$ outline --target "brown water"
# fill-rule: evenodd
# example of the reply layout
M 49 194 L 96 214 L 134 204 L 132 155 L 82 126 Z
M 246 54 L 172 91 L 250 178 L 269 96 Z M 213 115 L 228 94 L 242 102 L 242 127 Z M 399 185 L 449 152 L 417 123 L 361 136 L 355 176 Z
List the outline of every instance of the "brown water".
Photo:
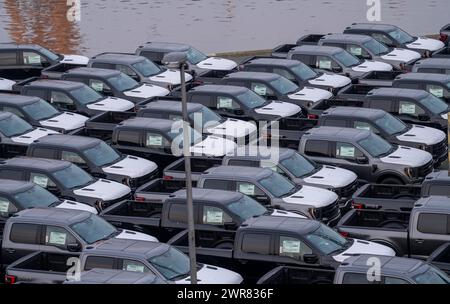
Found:
M 367 0 L 330 0 L 326 1 L 308 0 L 215 0 L 208 1 L 198 0 L 124 0 L 116 1 L 94 0 L 81 0 L 81 22 L 70 23 L 66 18 L 67 0 L 0 0 L 0 41 L 33 42 L 41 44 L 62 53 L 84 53 L 90 56 L 103 51 L 134 51 L 139 44 L 146 41 L 162 41 L 187 42 L 206 52 L 234 51 L 272 48 L 276 45 L 285 42 L 292 42 L 305 33 L 317 33 L 340 32 L 352 22 L 366 22 Z M 412 34 L 424 34 L 437 33 L 441 26 L 450 22 L 449 14 L 450 0 L 382 0 L 382 21 L 399 25 Z

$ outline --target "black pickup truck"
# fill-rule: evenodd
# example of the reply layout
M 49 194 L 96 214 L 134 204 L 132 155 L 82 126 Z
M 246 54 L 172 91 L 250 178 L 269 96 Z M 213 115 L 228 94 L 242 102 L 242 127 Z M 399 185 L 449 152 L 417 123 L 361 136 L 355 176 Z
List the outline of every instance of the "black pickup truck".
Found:
M 318 41 L 325 35 L 321 34 L 310 34 L 300 38 L 296 43 L 297 44 L 282 44 L 276 47 L 272 50 L 272 55 L 273 57 L 282 58 L 287 58 L 288 53 L 294 48 L 301 45 L 317 45 Z
M 364 210 L 353 210 L 346 214 L 337 225 L 337 229 L 343 236 L 357 238 L 375 242 L 386 245 L 394 250 L 398 256 L 405 256 L 423 259 L 431 255 L 433 251 L 443 244 L 450 241 L 450 227 L 448 224 L 450 217 L 450 197 L 433 196 L 418 200 L 410 212 L 394 211 Z
M 77 64 L 67 63 L 61 62 L 48 67 L 42 70 L 41 74 L 41 78 L 48 79 L 53 79 L 58 80 L 62 79 L 62 75 L 68 71 L 72 69 L 78 68 L 83 66 Z

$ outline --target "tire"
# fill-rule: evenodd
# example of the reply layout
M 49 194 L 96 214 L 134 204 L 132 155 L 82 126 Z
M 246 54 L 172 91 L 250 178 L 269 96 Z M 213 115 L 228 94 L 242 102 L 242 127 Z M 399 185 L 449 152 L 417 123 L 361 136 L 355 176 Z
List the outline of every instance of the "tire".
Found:
M 394 177 L 389 177 L 381 180 L 381 184 L 392 185 L 404 185 L 404 183 L 401 179 Z
M 234 244 L 230 242 L 222 242 L 215 246 L 216 249 L 221 249 L 230 250 L 234 249 Z

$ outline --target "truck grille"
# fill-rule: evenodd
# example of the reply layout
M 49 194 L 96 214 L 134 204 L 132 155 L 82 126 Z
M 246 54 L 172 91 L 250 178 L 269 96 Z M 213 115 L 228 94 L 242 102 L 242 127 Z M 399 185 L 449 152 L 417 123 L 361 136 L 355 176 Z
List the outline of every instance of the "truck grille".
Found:
M 347 198 L 351 197 L 358 188 L 358 182 L 356 179 L 354 182 L 350 184 L 345 187 L 336 189 L 335 192 L 342 198 Z
M 440 157 L 448 152 L 448 145 L 447 140 L 443 140 L 443 141 L 431 147 L 431 152 L 435 159 Z
M 425 165 L 417 169 L 418 175 L 417 177 L 424 177 L 428 175 L 433 172 L 434 168 L 434 162 L 433 160 L 431 161 Z
M 130 183 L 130 187 L 133 189 L 137 188 L 152 180 L 157 178 L 158 176 L 158 170 L 154 170 L 156 171 L 151 172 L 148 174 L 131 180 Z
M 333 203 L 327 206 L 322 208 L 318 208 L 316 211 L 316 218 L 320 219 L 321 220 L 325 219 L 330 220 L 337 218 L 340 216 L 340 211 L 339 202 L 338 200 Z

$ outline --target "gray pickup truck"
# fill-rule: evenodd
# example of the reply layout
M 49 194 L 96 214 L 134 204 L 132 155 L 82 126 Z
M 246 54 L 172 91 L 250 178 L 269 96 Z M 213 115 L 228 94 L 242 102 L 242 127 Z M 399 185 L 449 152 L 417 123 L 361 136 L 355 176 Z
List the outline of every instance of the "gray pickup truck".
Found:
M 393 249 L 398 256 L 408 256 L 422 259 L 431 255 L 433 251 L 443 244 L 450 241 L 450 226 L 448 225 L 450 217 L 450 197 L 433 196 L 418 200 L 411 212 L 388 211 L 366 210 L 354 210 L 346 214 L 337 225 L 337 229 L 342 235 L 376 242 L 387 246 Z

